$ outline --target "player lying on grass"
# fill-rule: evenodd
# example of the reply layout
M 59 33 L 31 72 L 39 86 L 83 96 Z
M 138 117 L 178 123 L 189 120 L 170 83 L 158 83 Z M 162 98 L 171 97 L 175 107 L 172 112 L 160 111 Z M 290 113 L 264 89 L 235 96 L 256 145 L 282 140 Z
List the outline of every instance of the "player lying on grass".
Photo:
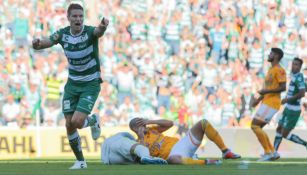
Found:
M 222 162 L 219 160 L 212 160 L 208 159 L 204 160 L 195 160 L 191 158 L 195 153 L 201 143 L 204 135 L 205 135 L 219 147 L 223 154 L 223 159 L 234 159 L 241 158 L 241 156 L 232 152 L 232 151 L 225 146 L 223 140 L 219 134 L 206 119 L 204 119 L 196 123 L 186 134 L 187 135 L 180 139 L 173 137 L 164 136 L 162 133 L 167 130 L 173 126 L 173 122 L 168 120 L 148 120 L 141 118 L 135 118 L 130 121 L 129 125 L 130 129 L 136 133 L 140 142 L 145 145 L 149 148 L 150 154 L 152 156 L 160 157 L 168 161 L 169 164 L 199 164 L 197 165 L 206 164 L 206 165 L 213 164 L 219 164 Z
M 167 161 L 161 158 L 155 157 L 151 157 L 148 148 L 141 144 L 137 142 L 133 136 L 127 132 L 121 132 L 106 139 L 101 146 L 101 161 L 105 164 L 132 164 L 136 163 L 147 164 L 167 164 Z

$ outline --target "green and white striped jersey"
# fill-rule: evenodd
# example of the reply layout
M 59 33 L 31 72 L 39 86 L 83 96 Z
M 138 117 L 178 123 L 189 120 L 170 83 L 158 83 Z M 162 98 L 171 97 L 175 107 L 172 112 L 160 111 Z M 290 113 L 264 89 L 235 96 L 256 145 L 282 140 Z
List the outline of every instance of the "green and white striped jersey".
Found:
M 302 73 L 298 72 L 300 73 L 292 74 L 291 76 L 291 80 L 289 85 L 287 94 L 287 98 L 289 98 L 293 96 L 299 92 L 299 90 L 304 89 L 305 89 L 304 77 Z M 302 99 L 297 99 L 299 100 L 288 102 L 287 101 L 286 108 L 287 108 L 291 110 L 298 111 L 300 110 L 300 100 Z
M 78 83 L 87 83 L 91 81 L 97 81 L 102 82 L 101 75 L 99 57 L 98 37 L 94 36 L 94 31 L 95 27 L 89 26 L 84 25 L 82 32 L 80 34 L 76 35 L 71 34 L 70 30 L 70 26 L 60 29 L 50 36 L 50 40 L 55 44 L 60 44 L 64 50 L 64 52 L 67 58 L 69 66 L 69 74 L 68 79 L 73 82 Z

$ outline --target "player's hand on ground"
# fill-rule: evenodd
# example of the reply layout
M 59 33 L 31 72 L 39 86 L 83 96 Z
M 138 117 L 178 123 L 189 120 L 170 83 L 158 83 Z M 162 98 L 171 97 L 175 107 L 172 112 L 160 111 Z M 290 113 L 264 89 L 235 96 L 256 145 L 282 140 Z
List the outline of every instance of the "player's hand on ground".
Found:
M 40 43 L 40 39 L 35 39 L 32 41 L 32 45 L 34 49 L 39 49 Z
M 101 25 L 105 27 L 107 27 L 109 24 L 109 20 L 103 17 L 103 19 L 101 21 Z

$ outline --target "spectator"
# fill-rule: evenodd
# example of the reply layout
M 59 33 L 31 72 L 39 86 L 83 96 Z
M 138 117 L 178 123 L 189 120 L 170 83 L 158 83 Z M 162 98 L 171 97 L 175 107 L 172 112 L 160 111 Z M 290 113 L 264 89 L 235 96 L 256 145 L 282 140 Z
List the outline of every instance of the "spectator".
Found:
M 179 96 L 184 96 L 186 104 L 189 110 L 189 122 L 198 121 L 205 116 L 218 126 L 228 125 L 227 121 L 222 123 L 222 109 L 229 109 L 240 112 L 240 126 L 244 127 L 248 126 L 251 108 L 245 109 L 249 97 L 246 93 L 254 94 L 256 89 L 263 84 L 263 74 L 268 68 L 267 56 L 269 47 L 283 47 L 285 54 L 283 60 L 285 65 L 296 56 L 306 59 L 306 37 L 307 27 L 306 4 L 305 0 L 285 1 L 280 2 L 243 0 L 231 1 L 224 0 L 216 1 L 164 1 L 158 0 L 133 2 L 129 0 L 119 1 L 88 1 L 84 4 L 90 23 L 95 23 L 103 16 L 108 16 L 110 20 L 109 28 L 106 32 L 106 37 L 99 41 L 100 50 L 103 54 L 101 67 L 102 77 L 106 82 L 101 85 L 102 91 L 95 112 L 99 113 L 107 126 L 124 125 L 128 123 L 129 117 L 124 117 L 118 114 L 119 106 L 123 104 L 127 96 L 135 109 L 132 115 L 138 115 L 145 110 L 150 112 L 150 117 L 163 117 L 178 120 L 178 112 Z M 34 36 L 43 36 L 51 34 L 67 22 L 65 8 L 69 2 L 61 0 L 35 1 L 5 1 L 0 4 L 0 25 L 0 105 L 1 111 L 6 104 L 9 96 L 14 95 L 20 110 L 15 122 L 24 126 L 31 126 L 31 121 L 28 116 L 30 111 L 24 110 L 26 105 L 31 110 L 37 109 L 38 93 L 41 99 L 42 115 L 47 116 L 46 111 L 56 111 L 60 109 L 61 92 L 63 92 L 65 79 L 68 73 L 66 69 L 67 65 L 64 55 L 59 53 L 60 48 L 56 47 L 49 50 L 39 51 L 33 51 L 28 42 Z M 63 114 L 57 117 L 43 120 L 43 124 L 48 126 L 63 125 Z M 232 94 L 232 102 L 236 105 L 225 105 L 225 93 Z M 5 116 L 2 112 L 0 119 L 6 126 Z M 50 105 L 51 100 L 56 106 L 54 110 Z M 241 89 L 249 92 L 240 93 Z M 99 15 L 92 15 L 96 11 Z
M 10 94 L 10 95 L 7 96 L 7 101 L 3 106 L 1 110 L 2 110 L 2 112 L 4 123 L 7 126 L 17 126 L 18 123 L 17 122 L 20 116 L 21 109 L 19 104 L 14 101 L 14 96 Z
M 125 98 L 128 97 L 129 97 L 130 100 L 133 100 L 133 94 L 134 88 L 135 76 L 137 73 L 137 69 L 132 64 L 125 61 L 125 62 L 120 63 L 116 69 L 116 73 L 115 74 L 117 83 L 118 95 L 117 93 L 118 99 L 118 105 L 119 107 L 122 103 L 123 104 Z

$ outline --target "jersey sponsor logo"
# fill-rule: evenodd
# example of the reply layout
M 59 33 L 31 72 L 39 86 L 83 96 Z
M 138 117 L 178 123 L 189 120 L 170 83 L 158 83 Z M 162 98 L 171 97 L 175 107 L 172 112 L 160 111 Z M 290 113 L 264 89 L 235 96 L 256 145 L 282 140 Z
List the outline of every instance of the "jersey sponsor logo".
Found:
M 88 62 L 92 59 L 91 57 L 87 57 L 87 58 L 80 60 L 73 60 L 69 59 L 69 63 L 73 64 L 74 65 L 84 64 Z
M 83 44 L 78 45 L 78 49 L 83 49 L 88 45 L 85 43 Z
M 69 64 L 69 69 L 79 72 L 81 72 L 91 68 L 97 65 L 97 64 L 95 59 L 92 59 L 92 60 L 84 65 L 75 65 Z
M 72 44 L 76 44 L 81 43 L 87 40 L 88 40 L 89 37 L 88 36 L 86 32 L 85 34 L 77 37 L 70 36 L 72 35 L 63 34 L 62 41 L 65 42 Z
M 65 49 L 64 51 L 66 56 L 70 59 L 78 59 L 83 58 L 87 56 L 93 52 L 94 50 L 94 49 L 93 45 L 91 45 L 85 49 L 78 51 L 70 51 Z

